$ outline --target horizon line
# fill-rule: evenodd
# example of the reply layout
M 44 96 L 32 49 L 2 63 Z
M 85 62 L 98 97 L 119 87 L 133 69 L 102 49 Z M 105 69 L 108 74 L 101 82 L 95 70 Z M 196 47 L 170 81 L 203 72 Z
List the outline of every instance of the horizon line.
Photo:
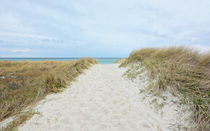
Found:
M 112 59 L 117 58 L 127 58 L 125 57 L 0 57 L 0 59 L 14 58 L 29 58 L 33 59 L 42 58 L 42 59 L 47 58 L 70 58 L 74 59 L 83 58 L 114 58 Z

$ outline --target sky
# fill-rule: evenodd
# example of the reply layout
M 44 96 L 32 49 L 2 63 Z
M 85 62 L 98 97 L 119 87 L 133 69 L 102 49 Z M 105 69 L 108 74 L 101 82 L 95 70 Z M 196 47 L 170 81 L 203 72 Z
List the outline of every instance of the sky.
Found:
M 183 45 L 187 47 L 192 47 L 203 52 L 210 50 L 210 0 L 0 0 L 0 57 L 125 57 L 129 55 L 132 50 L 148 47 L 158 47 L 179 46 Z

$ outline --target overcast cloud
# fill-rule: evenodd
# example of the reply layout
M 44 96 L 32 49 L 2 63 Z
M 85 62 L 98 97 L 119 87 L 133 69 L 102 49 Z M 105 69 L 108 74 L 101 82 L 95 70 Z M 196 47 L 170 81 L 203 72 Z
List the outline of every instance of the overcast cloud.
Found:
M 1 0 L 0 9 L 0 57 L 18 57 L 16 56 L 39 57 L 57 56 L 60 57 L 79 57 L 83 56 L 96 57 L 127 57 L 132 50 L 147 47 L 154 47 L 177 46 L 181 45 L 190 46 L 205 51 L 210 50 L 210 0 L 137 0 Z

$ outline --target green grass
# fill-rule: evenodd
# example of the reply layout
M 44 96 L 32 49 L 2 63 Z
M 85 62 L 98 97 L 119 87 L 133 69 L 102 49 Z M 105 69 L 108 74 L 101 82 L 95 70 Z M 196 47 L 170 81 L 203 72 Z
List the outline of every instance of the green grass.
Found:
M 1 121 L 10 116 L 18 113 L 30 105 L 35 103 L 45 97 L 47 94 L 52 93 L 60 92 L 70 82 L 74 81 L 76 77 L 93 64 L 97 63 L 95 59 L 87 58 L 83 58 L 75 61 L 37 61 L 39 62 L 31 61 L 22 61 L 18 62 L 4 61 L 0 61 L 0 121 Z
M 210 128 L 210 54 L 206 53 L 207 54 L 201 54 L 191 49 L 183 47 L 173 47 L 169 48 L 146 48 L 139 50 L 133 51 L 130 55 L 126 60 L 122 62 L 120 66 L 125 66 L 130 65 L 136 63 L 141 63 L 140 66 L 146 68 L 149 72 L 150 78 L 157 79 L 156 83 L 152 86 L 157 89 L 161 89 L 174 88 L 178 90 L 183 95 L 183 99 L 185 104 L 192 104 L 194 113 L 193 116 L 194 119 L 198 125 L 200 130 L 206 130 Z M 138 68 L 140 67 L 135 67 Z

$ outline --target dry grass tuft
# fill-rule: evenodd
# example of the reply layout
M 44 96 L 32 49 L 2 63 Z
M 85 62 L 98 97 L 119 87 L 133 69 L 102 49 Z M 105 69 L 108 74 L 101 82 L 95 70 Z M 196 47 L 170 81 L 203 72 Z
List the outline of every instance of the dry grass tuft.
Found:
M 122 63 L 125 59 L 126 58 L 121 58 L 117 60 L 113 63 L 117 64 L 118 63 Z
M 19 112 L 24 109 L 28 106 L 38 101 L 48 94 L 54 92 L 58 92 L 65 88 L 67 83 L 73 81 L 78 75 L 82 73 L 84 69 L 86 69 L 92 65 L 97 63 L 96 59 L 87 58 L 83 58 L 75 61 L 22 61 L 18 62 L 4 61 L 0 61 L 0 121 L 6 118 Z
M 201 54 L 191 49 L 183 47 L 172 47 L 170 48 L 146 48 L 132 52 L 130 55 L 120 66 L 124 66 L 128 65 L 132 63 L 141 62 L 141 65 L 147 69 L 150 73 L 150 77 L 157 80 L 154 87 L 162 89 L 166 89 L 170 87 L 176 89 L 183 94 L 184 98 L 184 102 L 187 104 L 193 103 L 194 116 L 194 120 L 198 123 L 200 130 L 206 130 L 210 128 L 210 69 L 210 54 Z
M 18 130 L 17 127 L 22 124 L 28 120 L 35 114 L 41 114 L 37 112 L 35 112 L 31 109 L 25 112 L 22 112 L 16 116 L 15 116 L 14 120 L 5 127 L 2 128 L 1 131 L 17 131 Z

